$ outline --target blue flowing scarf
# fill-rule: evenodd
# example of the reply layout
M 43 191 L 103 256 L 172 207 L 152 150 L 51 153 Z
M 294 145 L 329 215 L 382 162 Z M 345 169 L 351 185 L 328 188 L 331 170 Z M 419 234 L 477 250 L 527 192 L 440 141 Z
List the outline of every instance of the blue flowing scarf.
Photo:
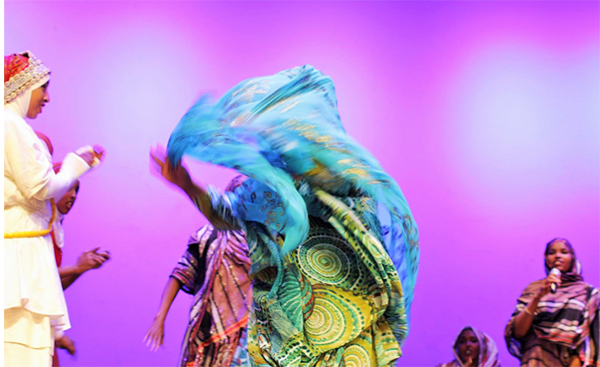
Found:
M 346 134 L 339 116 L 333 81 L 308 64 L 281 72 L 272 76 L 253 78 L 238 84 L 214 104 L 207 96 L 201 97 L 184 116 L 171 134 L 168 145 L 168 159 L 177 164 L 185 154 L 205 162 L 232 168 L 254 179 L 277 193 L 282 200 L 285 219 L 279 232 L 285 235 L 284 245 L 279 250 L 282 257 L 296 248 L 306 239 L 309 224 L 306 204 L 294 185 L 294 179 L 304 179 L 329 191 L 344 187 L 360 190 L 376 200 L 380 208 L 380 221 L 386 229 L 382 234 L 385 247 L 397 270 L 403 289 L 408 320 L 419 264 L 418 231 L 407 202 L 395 180 L 388 175 L 371 153 Z M 245 210 L 245 220 L 252 220 L 252 210 Z

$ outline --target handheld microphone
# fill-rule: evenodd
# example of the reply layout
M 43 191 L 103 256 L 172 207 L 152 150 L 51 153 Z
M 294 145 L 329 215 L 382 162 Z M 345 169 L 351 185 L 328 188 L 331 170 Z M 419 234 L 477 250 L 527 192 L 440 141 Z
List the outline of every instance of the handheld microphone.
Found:
M 552 268 L 552 269 L 549 274 L 553 274 L 559 277 L 561 276 L 561 271 L 557 268 Z M 554 294 L 555 293 L 556 293 L 558 285 L 556 284 L 558 283 L 551 283 L 550 286 L 550 292 Z

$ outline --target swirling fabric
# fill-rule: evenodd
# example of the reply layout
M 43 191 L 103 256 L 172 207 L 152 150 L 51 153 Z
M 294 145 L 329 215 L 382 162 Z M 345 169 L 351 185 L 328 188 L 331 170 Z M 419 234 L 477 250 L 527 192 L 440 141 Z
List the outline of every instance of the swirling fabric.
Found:
M 306 183 L 297 182 L 298 191 L 302 194 L 309 212 L 309 236 L 299 247 L 282 258 L 278 250 L 283 241 L 275 228 L 281 228 L 278 219 L 283 213 L 274 209 L 280 209 L 281 197 L 251 178 L 231 193 L 222 194 L 211 189 L 212 206 L 219 217 L 237 223 L 245 228 L 249 249 L 254 300 L 248 327 L 248 347 L 255 366 L 333 366 L 352 365 L 391 366 L 401 354 L 399 339 L 406 335 L 407 327 L 402 288 L 395 267 L 382 244 L 375 201 L 367 196 L 348 197 L 335 197 L 319 189 L 313 190 Z M 249 217 L 248 207 L 263 208 Z
M 346 134 L 339 116 L 334 86 L 331 79 L 309 65 L 283 71 L 271 76 L 254 78 L 242 82 L 229 91 L 216 104 L 211 104 L 208 97 L 202 97 L 183 117 L 171 135 L 168 146 L 168 158 L 176 164 L 186 154 L 203 161 L 232 168 L 262 183 L 280 195 L 286 215 L 286 226 L 281 231 L 286 237 L 280 252 L 285 255 L 300 245 L 308 234 L 307 210 L 302 198 L 295 188 L 293 177 L 310 178 L 311 183 L 333 193 L 346 191 L 351 187 L 362 190 L 377 201 L 387 228 L 383 243 L 397 269 L 404 291 L 406 311 L 409 316 L 417 276 L 419 259 L 418 230 L 406 200 L 395 180 L 388 175 L 371 153 Z
M 251 79 L 241 83 L 212 105 L 204 96 L 185 115 L 172 134 L 168 146 L 168 159 L 176 164 L 185 153 L 203 161 L 236 169 L 251 178 L 231 193 L 222 194 L 210 189 L 213 210 L 219 218 L 243 228 L 248 237 L 254 300 L 249 329 L 249 348 L 256 364 L 281 365 L 320 365 L 358 364 L 389 365 L 400 356 L 400 347 L 408 332 L 408 317 L 416 280 L 419 254 L 417 228 L 404 197 L 395 181 L 387 175 L 372 155 L 346 134 L 340 121 L 332 80 L 310 66 L 304 66 L 282 72 L 273 76 Z

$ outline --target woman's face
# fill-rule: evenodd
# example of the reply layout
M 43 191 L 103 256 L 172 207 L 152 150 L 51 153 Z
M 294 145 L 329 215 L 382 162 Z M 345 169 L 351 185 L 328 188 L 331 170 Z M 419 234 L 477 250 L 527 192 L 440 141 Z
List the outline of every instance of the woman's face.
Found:
M 546 254 L 546 263 L 549 268 L 557 268 L 563 272 L 567 272 L 571 269 L 571 265 L 573 260 L 573 256 L 569 247 L 561 240 L 557 240 L 550 244 Z
M 470 359 L 472 365 L 477 365 L 478 363 L 479 350 L 480 348 L 478 340 L 474 332 L 469 329 L 465 329 L 459 337 L 457 346 L 458 348 L 458 353 L 460 358 L 463 363 L 467 363 Z
M 42 112 L 42 107 L 50 101 L 48 91 L 49 81 L 40 87 L 32 91 L 29 105 L 27 113 L 27 117 L 31 119 L 35 119 L 38 114 Z

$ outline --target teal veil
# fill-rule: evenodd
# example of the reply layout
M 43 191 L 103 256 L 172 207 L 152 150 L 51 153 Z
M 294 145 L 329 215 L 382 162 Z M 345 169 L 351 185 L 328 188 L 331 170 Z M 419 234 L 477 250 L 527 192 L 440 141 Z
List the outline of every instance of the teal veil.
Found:
M 346 134 L 339 117 L 334 87 L 331 79 L 309 65 L 305 65 L 281 72 L 272 76 L 253 78 L 238 84 L 215 103 L 211 103 L 208 97 L 201 97 L 184 116 L 171 134 L 168 145 L 168 159 L 174 163 L 179 162 L 184 154 L 206 162 L 232 168 L 274 190 L 282 200 L 286 221 L 280 232 L 286 236 L 279 254 L 283 256 L 298 247 L 308 235 L 308 217 L 306 205 L 294 182 L 295 178 L 315 177 L 315 183 L 321 181 L 332 188 L 352 188 L 366 193 L 378 202 L 385 247 L 397 270 L 403 289 L 408 321 L 416 280 L 419 260 L 418 231 L 405 197 L 396 182 L 384 170 L 371 153 Z M 246 220 L 252 220 L 252 212 L 245 212 Z M 314 172 L 325 172 L 326 174 L 312 176 Z

